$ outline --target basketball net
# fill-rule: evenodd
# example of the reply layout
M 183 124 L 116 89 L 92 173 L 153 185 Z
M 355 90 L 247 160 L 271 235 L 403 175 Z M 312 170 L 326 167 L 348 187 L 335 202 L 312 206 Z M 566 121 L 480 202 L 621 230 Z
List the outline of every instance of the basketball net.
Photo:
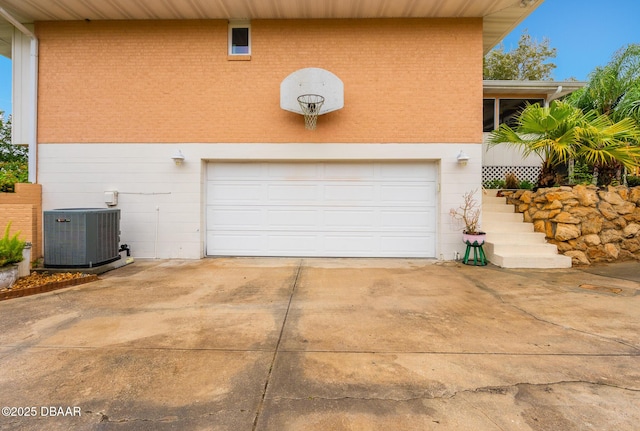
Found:
M 304 117 L 305 121 L 305 128 L 308 130 L 316 130 L 317 119 L 321 108 L 324 102 L 324 97 L 316 94 L 306 94 L 298 97 L 297 99 L 303 112 Z

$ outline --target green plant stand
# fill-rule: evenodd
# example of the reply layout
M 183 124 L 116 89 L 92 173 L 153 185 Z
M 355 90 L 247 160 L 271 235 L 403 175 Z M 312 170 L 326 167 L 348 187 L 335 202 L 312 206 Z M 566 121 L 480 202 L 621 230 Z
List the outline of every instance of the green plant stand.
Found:
M 479 244 L 477 241 L 473 243 L 466 241 L 467 248 L 463 259 L 463 263 L 469 265 L 479 266 L 483 266 L 487 265 L 487 261 L 486 256 L 482 247 L 484 243 Z M 472 263 L 469 263 L 470 259 L 470 252 L 473 248 L 473 259 Z

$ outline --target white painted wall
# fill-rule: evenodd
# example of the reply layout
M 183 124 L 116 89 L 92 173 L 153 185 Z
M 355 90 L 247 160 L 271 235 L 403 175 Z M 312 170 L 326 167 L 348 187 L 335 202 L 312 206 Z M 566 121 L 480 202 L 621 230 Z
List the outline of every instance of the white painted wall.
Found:
M 487 143 L 490 133 L 483 133 L 483 141 L 482 164 L 484 166 L 533 166 L 537 167 L 541 166 L 542 161 L 537 155 L 533 154 L 525 157 L 519 149 L 506 145 L 502 144 L 490 147 Z
M 477 196 L 480 200 L 482 149 L 481 144 L 47 144 L 39 146 L 39 180 L 43 188 L 43 209 L 106 207 L 103 192 L 113 190 L 119 191 L 117 208 L 121 208 L 121 242 L 129 244 L 135 258 L 200 258 L 204 256 L 205 220 L 205 167 L 207 161 L 218 160 L 254 161 L 267 160 L 427 160 L 438 162 L 440 189 L 437 200 L 438 224 L 436 256 L 447 260 L 464 251 L 460 229 L 449 216 L 449 209 L 459 205 L 465 192 L 478 189 Z M 170 157 L 179 148 L 186 157 L 182 166 L 176 166 Z M 466 167 L 459 165 L 456 158 L 461 149 L 471 157 Z

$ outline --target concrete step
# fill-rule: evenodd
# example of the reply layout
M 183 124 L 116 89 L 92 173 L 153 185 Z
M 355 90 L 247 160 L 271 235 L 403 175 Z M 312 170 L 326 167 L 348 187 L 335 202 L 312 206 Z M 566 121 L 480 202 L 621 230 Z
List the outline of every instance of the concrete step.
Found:
M 522 220 L 518 221 L 506 221 L 491 219 L 483 219 L 481 227 L 483 232 L 490 233 L 503 233 L 501 234 L 520 232 L 534 232 L 533 224 L 523 222 Z
M 486 242 L 487 245 L 486 250 L 492 254 L 504 256 L 519 255 L 525 254 L 533 256 L 557 255 L 557 247 L 552 244 L 543 243 L 521 244 L 516 244 L 496 243 Z
M 523 213 L 505 212 L 484 212 L 483 210 L 482 215 L 483 224 L 488 221 L 505 222 L 523 222 L 524 218 Z
M 523 214 L 515 212 L 514 205 L 506 204 L 506 197 L 495 197 L 495 191 L 489 191 L 483 195 L 482 204 L 482 230 L 487 233 L 486 241 L 483 247 L 488 260 L 495 265 L 505 268 L 570 268 L 573 260 L 567 256 L 559 255 L 555 245 L 546 243 L 545 234 L 534 231 L 533 224 L 524 222 Z
M 506 198 L 504 197 L 499 197 L 497 196 L 498 190 L 492 189 L 494 190 L 488 189 L 487 189 L 483 191 L 482 196 L 482 202 L 491 203 L 506 203 Z
M 494 212 L 501 213 L 515 213 L 515 209 L 513 205 L 507 205 L 503 203 L 483 203 L 482 208 L 482 213 L 490 213 Z
M 491 232 L 487 232 L 486 238 L 486 242 L 490 242 L 494 244 L 546 244 L 545 234 L 538 232 L 524 232 L 495 231 Z
M 484 195 L 486 196 L 483 196 L 482 201 L 483 205 L 486 204 L 506 204 L 507 202 L 505 197 L 488 196 Z
M 505 268 L 520 268 L 543 269 L 566 268 L 571 268 L 572 264 L 572 260 L 570 257 L 562 255 L 546 255 L 514 254 L 507 256 L 492 255 L 491 257 L 487 253 L 487 259 L 493 264 Z

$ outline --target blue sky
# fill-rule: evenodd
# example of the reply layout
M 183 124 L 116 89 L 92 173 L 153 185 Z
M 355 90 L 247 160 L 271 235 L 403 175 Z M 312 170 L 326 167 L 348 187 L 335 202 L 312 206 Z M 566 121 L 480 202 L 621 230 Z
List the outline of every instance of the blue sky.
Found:
M 546 0 L 503 40 L 506 51 L 514 49 L 523 30 L 527 29 L 529 34 L 540 42 L 546 37 L 550 40 L 550 46 L 557 48 L 557 57 L 551 60 L 558 66 L 553 73 L 554 80 L 564 80 L 573 77 L 579 80 L 588 80 L 588 74 L 597 67 L 606 65 L 617 50 L 631 43 L 640 43 L 640 0 Z
M 504 40 L 506 51 L 516 47 L 518 39 L 525 28 L 534 39 L 542 41 L 545 37 L 549 39 L 551 46 L 557 48 L 557 57 L 553 60 L 557 66 L 553 74 L 554 80 L 563 80 L 573 77 L 579 80 L 587 80 L 589 74 L 595 67 L 607 64 L 614 53 L 622 47 L 630 43 L 640 43 L 640 0 L 547 0 L 508 36 Z M 0 55 L 0 111 L 11 112 L 11 62 Z

